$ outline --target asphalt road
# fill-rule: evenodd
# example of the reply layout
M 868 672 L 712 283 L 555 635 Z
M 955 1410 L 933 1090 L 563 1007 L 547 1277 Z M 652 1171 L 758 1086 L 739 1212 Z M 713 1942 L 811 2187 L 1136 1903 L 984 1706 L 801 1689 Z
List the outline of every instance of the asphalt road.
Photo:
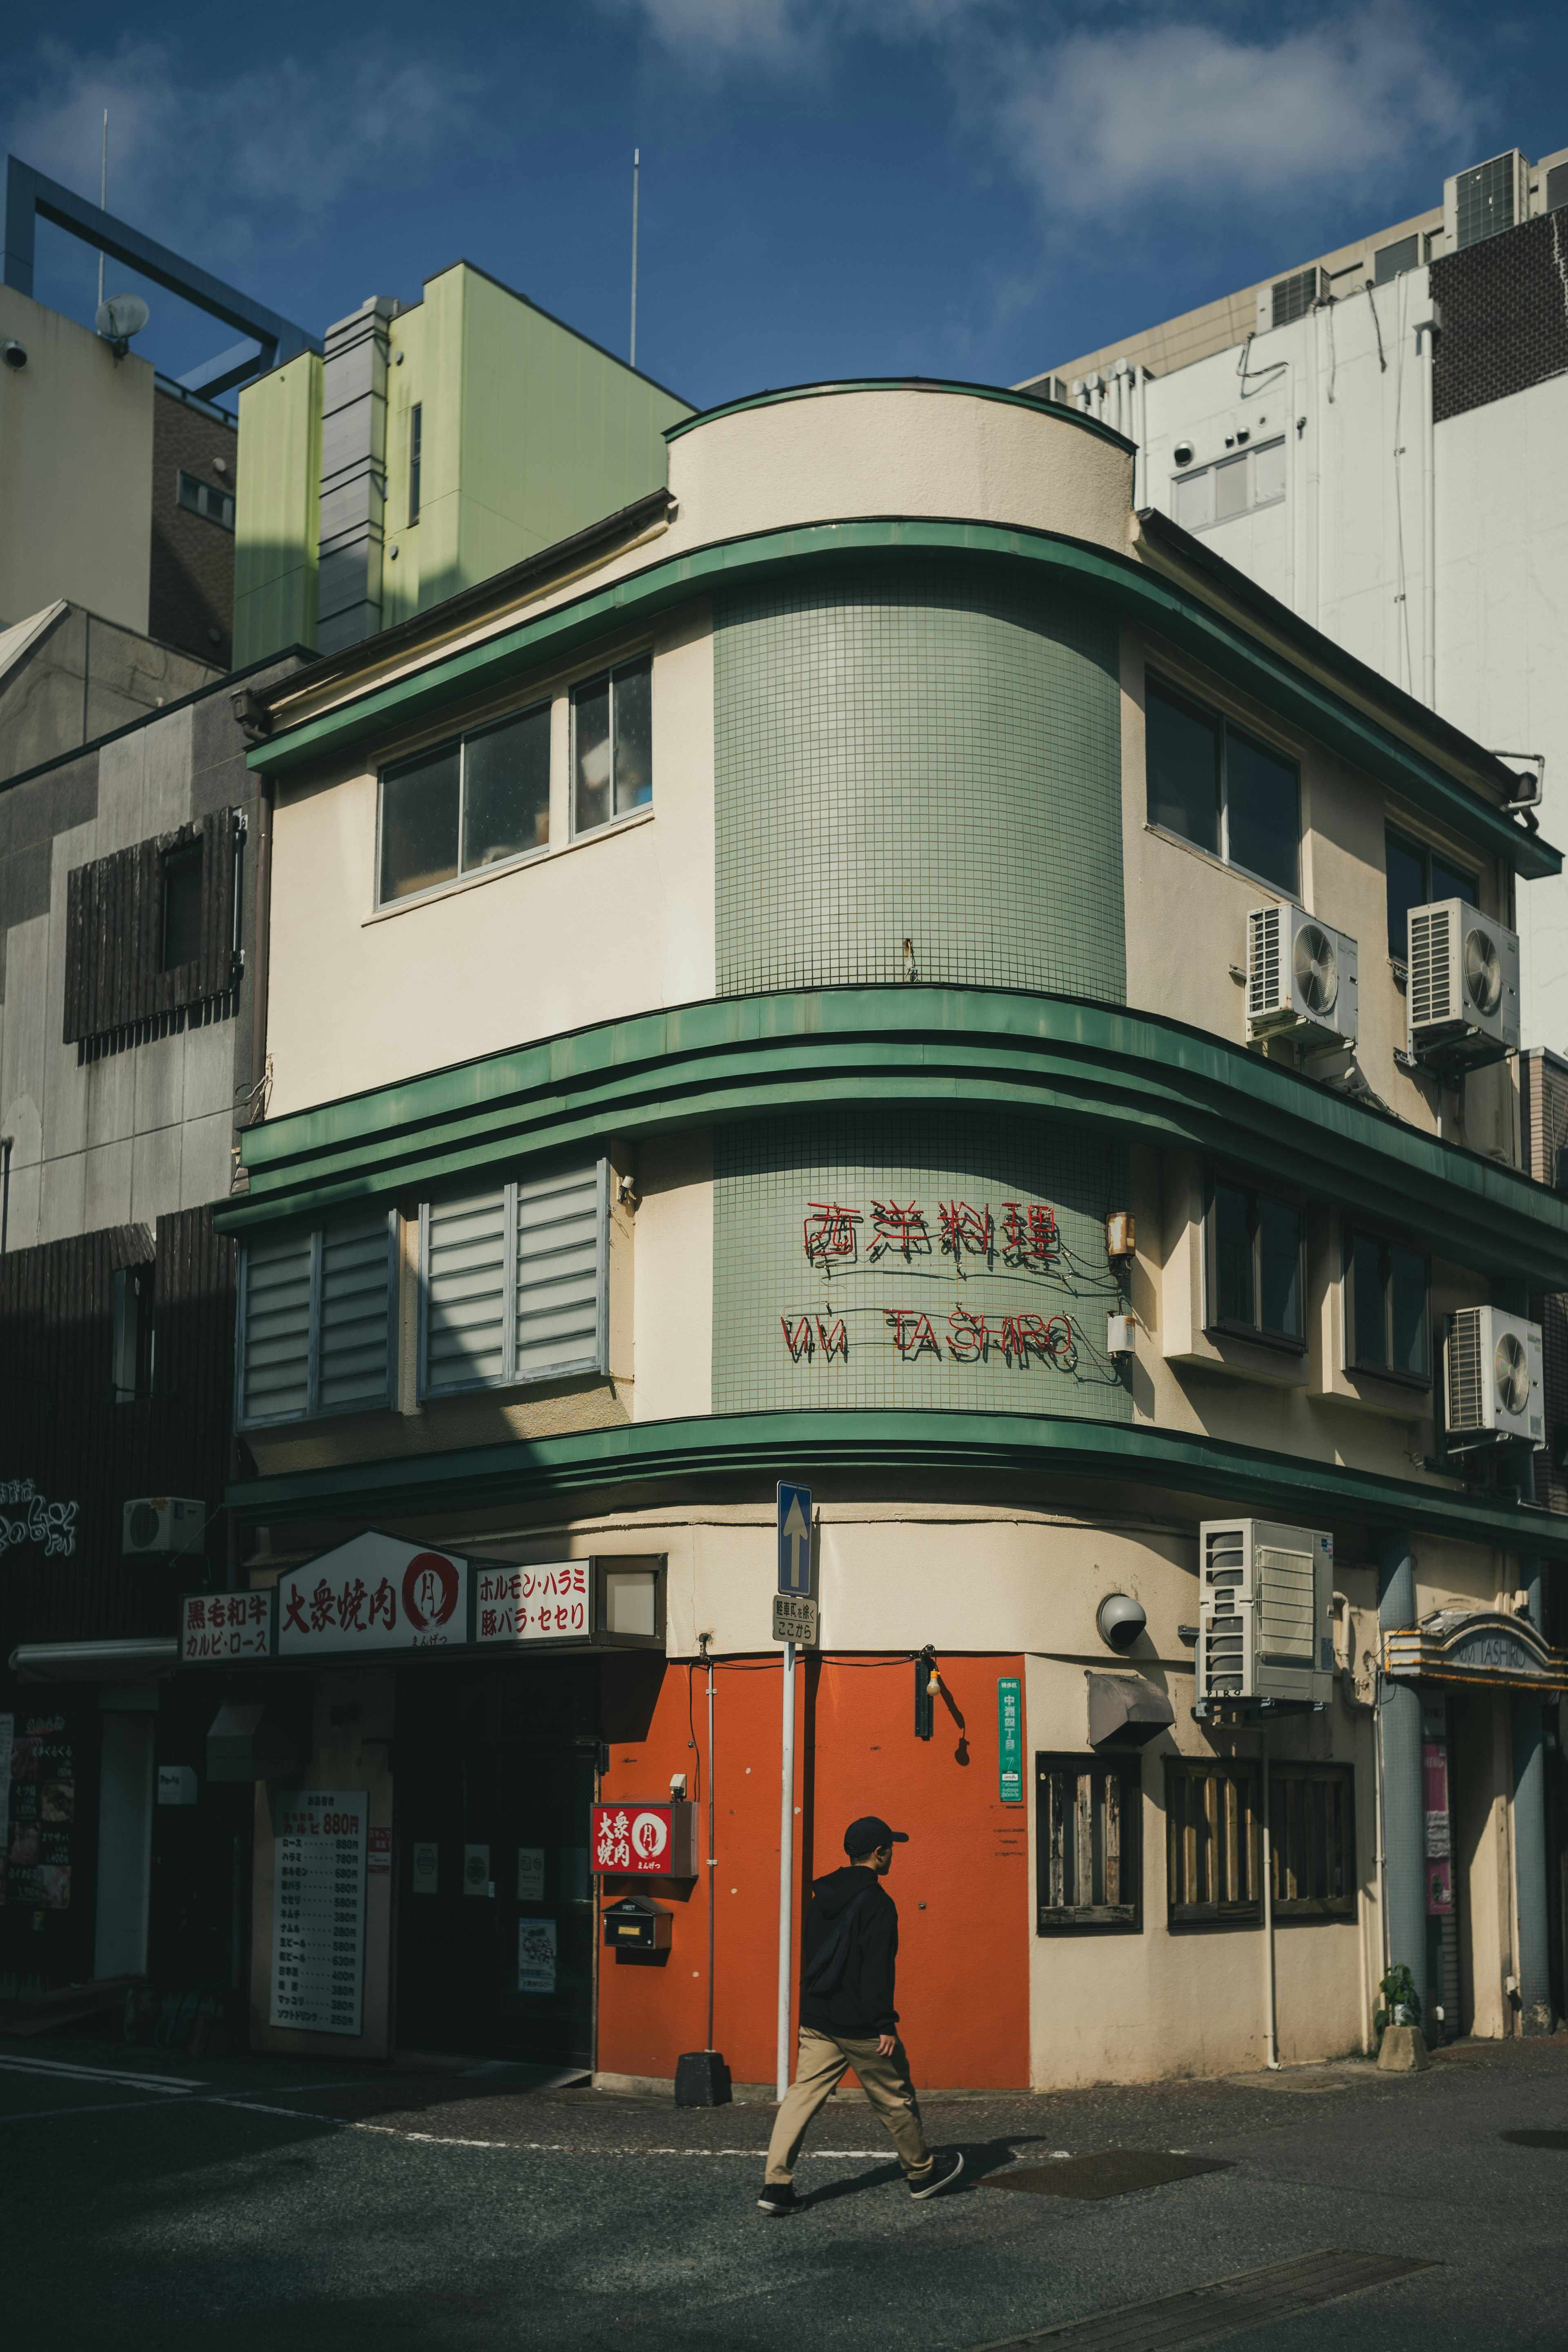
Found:
M 824 2110 L 797 2179 L 806 2209 L 781 2221 L 755 2210 L 771 2107 L 679 2112 L 659 2100 L 520 2089 L 515 2074 L 430 2068 L 371 2071 L 270 2060 L 197 2062 L 76 2039 L 0 2042 L 0 2146 L 5 2166 L 3 2301 L 8 2341 L 46 2352 L 503 2352 L 514 2346 L 573 2352 L 854 2347 L 862 2352 L 955 2352 L 1325 2248 L 1425 2258 L 1436 2266 L 1365 2294 L 1229 2338 L 1237 2352 L 1435 2352 L 1568 2346 L 1568 2148 L 1521 2147 L 1500 2137 L 1511 2129 L 1568 2132 L 1568 2037 L 1548 2042 L 1458 2045 L 1419 2077 L 1386 2077 L 1367 2067 L 1123 2091 L 929 2103 L 931 2137 L 965 2151 L 968 2185 L 926 2205 L 910 2200 L 869 2109 L 857 2095 Z M 1096 2203 L 982 2188 L 980 2176 L 1015 2163 L 1110 2147 L 1181 2151 L 1230 2160 L 1232 2168 Z

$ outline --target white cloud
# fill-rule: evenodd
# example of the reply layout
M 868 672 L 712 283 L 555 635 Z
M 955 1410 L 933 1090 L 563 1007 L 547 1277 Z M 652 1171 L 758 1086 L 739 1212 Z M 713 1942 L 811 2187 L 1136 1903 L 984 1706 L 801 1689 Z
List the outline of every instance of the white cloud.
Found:
M 769 68 L 795 72 L 821 63 L 834 37 L 868 33 L 891 42 L 943 37 L 962 21 L 983 12 L 994 0 L 603 0 L 603 5 L 640 19 L 654 40 L 685 65 L 715 75 L 731 67 Z
M 264 202 L 268 250 L 327 234 L 326 207 L 357 185 L 411 169 L 475 135 L 468 115 L 478 83 L 444 67 L 419 62 L 385 67 L 353 52 L 336 58 L 328 51 L 304 66 L 291 58 L 203 83 L 183 68 L 167 43 L 128 39 L 113 55 L 74 57 L 57 42 L 40 44 L 34 90 L 13 108 L 3 128 L 9 151 L 94 201 L 99 194 L 102 110 L 110 112 L 109 209 L 226 275 L 255 243 L 258 209 Z
M 1205 25 L 1157 25 L 1117 34 L 1079 34 L 1036 50 L 1010 45 L 987 79 L 988 110 L 1006 160 L 1038 192 L 1048 212 L 1081 220 L 1119 215 L 1151 200 L 1215 212 L 1238 204 L 1268 207 L 1297 201 L 1313 186 L 1368 187 L 1415 152 L 1431 149 L 1447 165 L 1476 122 L 1477 109 L 1456 78 L 1434 56 L 1430 37 L 1399 16 L 1330 23 L 1267 42 L 1248 42 Z

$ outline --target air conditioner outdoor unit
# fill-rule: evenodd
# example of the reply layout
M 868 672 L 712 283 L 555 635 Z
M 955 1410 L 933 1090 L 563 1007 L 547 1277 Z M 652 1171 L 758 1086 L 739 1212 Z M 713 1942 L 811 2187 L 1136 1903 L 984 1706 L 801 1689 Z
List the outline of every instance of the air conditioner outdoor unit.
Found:
M 1520 1044 L 1518 937 L 1500 923 L 1457 898 L 1410 909 L 1407 919 L 1407 1041 L 1409 1053 L 1433 1064 L 1475 1066 L 1500 1059 Z
M 181 1497 L 153 1497 L 130 1500 L 123 1507 L 122 1553 L 135 1557 L 173 1556 L 203 1549 L 205 1531 L 205 1507 L 203 1500 Z
M 1249 910 L 1247 920 L 1247 1028 L 1248 1040 L 1273 1035 L 1289 1036 L 1322 1046 L 1354 1045 L 1357 1034 L 1357 944 L 1295 905 L 1276 904 Z
M 1332 1537 L 1320 1531 L 1245 1518 L 1205 1523 L 1200 1528 L 1200 1588 L 1195 1696 L 1199 1700 L 1263 1699 L 1325 1702 L 1331 1694 L 1333 1662 L 1332 1631 L 1333 1549 Z
M 1448 1434 L 1477 1442 L 1508 1438 L 1525 1440 L 1538 1450 L 1543 1447 L 1542 1356 L 1541 1326 L 1491 1306 L 1458 1309 L 1450 1318 L 1447 1345 L 1447 1424 Z

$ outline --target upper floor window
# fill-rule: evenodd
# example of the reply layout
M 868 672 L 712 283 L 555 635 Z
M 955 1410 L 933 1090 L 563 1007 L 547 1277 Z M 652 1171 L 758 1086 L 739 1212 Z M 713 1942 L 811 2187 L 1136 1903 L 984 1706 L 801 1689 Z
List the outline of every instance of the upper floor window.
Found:
M 1300 1352 L 1305 1349 L 1304 1291 L 1304 1223 L 1301 1212 L 1285 1201 L 1216 1179 L 1210 1183 L 1205 1219 L 1206 1328 Z
M 235 500 L 232 495 L 180 468 L 177 478 L 177 501 L 181 508 L 198 514 L 232 533 L 235 527 Z
M 422 404 L 414 404 L 410 409 L 409 439 L 408 504 L 407 520 L 410 527 L 419 520 L 421 508 L 422 433 Z
M 200 954 L 204 891 L 204 843 L 198 838 L 163 854 L 161 862 L 162 900 L 161 908 L 160 971 L 172 971 L 196 961 Z
M 422 1397 L 603 1370 L 606 1351 L 607 1162 L 598 1161 L 485 1187 L 423 1204 L 421 1211 L 421 1326 L 419 1337 L 419 1387 Z
M 1200 530 L 1284 499 L 1287 485 L 1286 441 L 1280 436 L 1179 474 L 1173 481 L 1174 520 L 1186 529 Z
M 1346 1369 L 1372 1371 L 1425 1386 L 1430 1381 L 1429 1298 L 1429 1261 L 1422 1255 L 1368 1233 L 1352 1229 L 1345 1234 L 1343 1311 Z
M 573 696 L 574 832 L 581 835 L 651 802 L 653 791 L 651 752 L 651 661 L 646 657 L 578 686 Z
M 113 1318 L 111 1381 L 116 1404 L 132 1402 L 152 1394 L 153 1370 L 155 1269 L 152 1263 L 117 1266 L 113 1278 Z
M 237 1338 L 238 1422 L 242 1428 L 385 1406 L 394 1400 L 395 1374 L 395 1217 L 384 1210 L 336 1218 L 323 1226 L 247 1242 L 241 1252 Z
M 1442 853 L 1390 827 L 1385 833 L 1385 861 L 1389 955 L 1403 963 L 1408 953 L 1407 915 L 1413 908 L 1457 898 L 1470 906 L 1479 906 L 1479 879 L 1475 873 L 1454 864 Z
M 1215 711 L 1186 699 L 1150 672 L 1146 689 L 1146 761 L 1149 822 L 1294 897 L 1299 877 L 1300 790 L 1298 767 Z
M 419 893 L 547 846 L 549 835 L 551 712 L 546 703 L 425 752 L 384 772 L 381 781 L 379 898 L 382 905 Z

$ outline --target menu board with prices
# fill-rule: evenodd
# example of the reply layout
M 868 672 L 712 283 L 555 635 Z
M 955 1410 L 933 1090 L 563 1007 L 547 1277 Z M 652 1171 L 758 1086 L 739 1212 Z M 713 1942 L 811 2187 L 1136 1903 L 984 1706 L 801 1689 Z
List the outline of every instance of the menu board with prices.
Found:
M 270 2024 L 354 2037 L 362 2033 L 365 1890 L 369 1800 L 366 1791 L 287 1790 L 280 1793 L 276 1841 L 274 1938 Z

